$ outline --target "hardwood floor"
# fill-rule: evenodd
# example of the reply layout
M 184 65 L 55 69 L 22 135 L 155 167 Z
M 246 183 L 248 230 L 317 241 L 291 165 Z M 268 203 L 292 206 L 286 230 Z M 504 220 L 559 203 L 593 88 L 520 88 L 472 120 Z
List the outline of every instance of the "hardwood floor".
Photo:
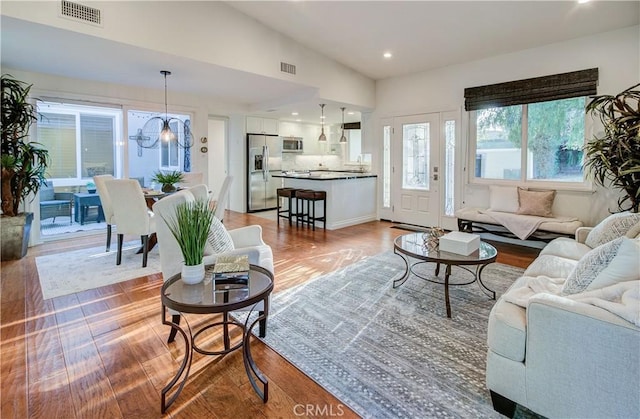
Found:
M 0 375 L 0 418 L 160 418 L 160 390 L 177 370 L 184 346 L 180 339 L 169 345 L 165 342 L 169 329 L 161 323 L 159 291 L 162 284 L 161 274 L 155 274 L 125 282 L 43 301 L 34 257 L 104 244 L 105 234 L 49 243 L 30 249 L 27 257 L 19 261 L 1 262 L 0 333 L 1 366 Z M 270 400 L 264 405 L 252 389 L 245 373 L 240 350 L 221 358 L 195 356 L 190 378 L 182 393 L 165 416 L 172 417 L 222 418 L 299 417 L 306 412 L 315 417 L 329 416 L 356 417 L 349 409 L 273 351 L 254 338 L 252 352 L 256 362 L 269 379 Z M 300 229 L 281 223 L 278 229 L 274 221 L 247 214 L 227 212 L 225 224 L 229 229 L 251 224 L 262 224 L 264 240 L 273 247 L 276 274 L 275 292 L 297 285 L 317 276 L 336 270 L 370 255 L 393 249 L 393 239 L 407 231 L 392 228 L 389 222 L 373 222 L 334 231 Z M 497 262 L 526 267 L 537 254 L 538 250 L 501 244 Z M 192 316 L 187 319 L 193 328 L 212 317 Z M 212 334 L 208 339 L 215 340 L 219 336 Z

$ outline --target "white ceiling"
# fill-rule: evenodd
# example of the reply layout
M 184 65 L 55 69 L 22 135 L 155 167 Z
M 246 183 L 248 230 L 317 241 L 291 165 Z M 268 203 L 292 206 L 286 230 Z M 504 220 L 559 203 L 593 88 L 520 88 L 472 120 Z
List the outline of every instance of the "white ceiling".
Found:
M 593 1 L 584 5 L 573 1 L 440 1 L 233 1 L 227 3 L 232 7 L 298 42 L 374 79 L 379 79 L 413 73 L 493 56 L 638 24 L 640 20 L 640 1 Z M 1 66 L 68 77 L 158 89 L 162 89 L 163 81 L 159 72 L 170 61 L 173 73 L 168 82 L 170 90 L 216 97 L 225 102 L 253 107 L 263 103 L 275 103 L 283 97 L 314 97 L 312 89 L 289 82 L 251 74 L 183 58 L 177 60 L 162 53 L 2 16 L 1 25 Z M 255 113 L 280 119 L 318 122 L 320 110 L 317 101 L 310 100 L 305 102 L 281 106 Z M 340 103 L 332 103 L 325 110 L 328 123 L 340 123 Z M 382 59 L 382 52 L 388 50 L 394 54 L 391 60 Z M 346 116 L 346 121 L 359 120 L 360 115 Z M 291 115 L 293 110 L 300 112 L 298 118 Z M 219 82 L 210 84 L 212 77 Z

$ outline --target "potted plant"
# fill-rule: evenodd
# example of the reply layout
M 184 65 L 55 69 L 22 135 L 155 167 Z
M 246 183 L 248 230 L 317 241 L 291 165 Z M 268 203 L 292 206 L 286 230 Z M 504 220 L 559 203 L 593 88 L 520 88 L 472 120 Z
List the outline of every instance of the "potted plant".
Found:
M 204 251 L 212 221 L 214 216 L 214 211 L 206 200 L 200 200 L 193 202 L 187 202 L 181 203 L 176 206 L 175 215 L 167 219 L 163 218 L 172 234 L 177 241 L 184 259 L 184 263 L 182 271 L 182 279 L 185 283 L 194 284 L 201 282 L 204 278 L 204 266 L 203 261 Z
M 585 145 L 584 149 L 585 157 L 584 168 L 592 174 L 596 183 L 606 187 L 605 182 L 625 193 L 618 201 L 618 206 L 621 211 L 629 210 L 633 212 L 638 212 L 640 204 L 640 89 L 639 83 L 614 96 L 608 95 L 595 96 L 586 106 L 586 111 L 599 118 L 604 128 L 604 132 Z
M 0 165 L 1 201 L 2 217 L 0 217 L 1 225 L 1 232 L 2 260 L 10 260 L 19 259 L 26 255 L 33 214 L 23 212 L 24 200 L 30 196 L 35 196 L 40 188 L 45 182 L 45 174 L 48 164 L 48 151 L 39 143 L 27 141 L 31 124 L 36 120 L 37 115 L 33 105 L 29 101 L 28 96 L 32 86 L 16 79 L 10 75 L 1 75 L 1 82 L 2 95 L 0 105 L 2 110 L 1 123 Z
M 181 182 L 183 179 L 183 173 L 179 171 L 175 171 L 167 172 L 158 171 L 154 173 L 152 180 L 161 184 L 162 186 L 161 190 L 164 192 L 175 192 L 176 188 L 175 184 Z

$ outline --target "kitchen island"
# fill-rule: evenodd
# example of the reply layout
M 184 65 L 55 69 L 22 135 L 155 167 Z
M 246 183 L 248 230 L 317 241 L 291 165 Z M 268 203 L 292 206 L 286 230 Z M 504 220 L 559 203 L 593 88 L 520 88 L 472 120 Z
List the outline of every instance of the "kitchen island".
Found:
M 370 221 L 377 220 L 376 206 L 377 186 L 377 175 L 369 173 L 338 171 L 323 171 L 295 172 L 286 172 L 271 175 L 276 178 L 282 178 L 284 187 L 325 191 L 327 195 L 326 229 L 333 230 Z M 320 203 L 316 203 L 316 215 L 322 214 L 322 207 Z

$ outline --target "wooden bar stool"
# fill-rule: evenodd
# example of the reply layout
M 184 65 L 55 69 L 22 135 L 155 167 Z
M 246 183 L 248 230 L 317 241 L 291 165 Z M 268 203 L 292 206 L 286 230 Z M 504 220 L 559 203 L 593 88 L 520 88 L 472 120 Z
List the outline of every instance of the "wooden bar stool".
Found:
M 293 201 L 296 197 L 296 192 L 300 190 L 296 188 L 287 187 L 283 188 L 277 188 L 277 224 L 278 226 L 281 218 L 287 218 L 291 227 L 292 223 L 292 218 L 295 217 L 297 218 L 297 212 L 293 212 Z M 287 208 L 281 208 L 281 198 L 286 198 L 288 202 Z M 296 203 L 296 211 L 297 209 L 297 201 Z
M 311 225 L 313 230 L 315 231 L 315 221 L 322 221 L 324 230 L 326 230 L 326 191 L 304 190 L 299 190 L 296 194 L 297 204 L 302 204 L 302 212 L 298 205 L 297 208 L 298 216 L 296 220 L 296 225 L 299 219 L 303 224 Z M 323 205 L 323 213 L 321 217 L 316 216 L 316 202 L 321 201 Z M 305 207 L 305 202 L 306 204 L 306 210 Z

